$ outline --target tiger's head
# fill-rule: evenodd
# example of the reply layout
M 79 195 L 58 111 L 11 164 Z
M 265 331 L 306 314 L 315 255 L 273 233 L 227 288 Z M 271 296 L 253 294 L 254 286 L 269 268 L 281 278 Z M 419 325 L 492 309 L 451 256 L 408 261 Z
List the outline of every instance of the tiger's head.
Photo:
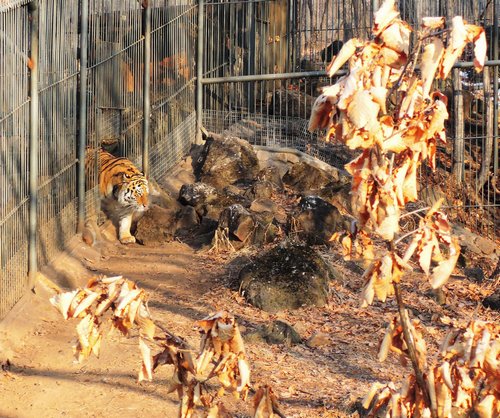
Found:
M 124 175 L 124 179 L 121 183 L 114 186 L 113 194 L 117 200 L 119 204 L 125 207 L 128 207 L 138 212 L 143 212 L 148 209 L 149 189 L 148 181 L 141 174 L 140 176 L 136 175 L 131 177 Z

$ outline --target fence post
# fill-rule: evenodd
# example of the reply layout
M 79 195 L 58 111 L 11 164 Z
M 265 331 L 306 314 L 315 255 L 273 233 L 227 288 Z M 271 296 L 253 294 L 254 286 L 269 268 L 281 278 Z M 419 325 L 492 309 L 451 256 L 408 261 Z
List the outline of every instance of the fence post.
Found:
M 494 133 L 494 115 L 491 80 L 490 75 L 490 67 L 484 67 L 483 72 L 484 109 L 483 114 L 484 121 L 483 128 L 485 130 L 485 135 L 482 146 L 482 150 L 481 167 L 480 172 L 476 181 L 476 192 L 478 196 L 483 196 L 482 189 L 484 185 L 488 180 L 490 172 L 490 168 L 492 161 Z
M 498 115 L 498 87 L 498 78 L 499 74 L 498 69 L 498 65 L 493 66 L 493 98 L 494 102 L 493 129 L 494 140 L 493 141 L 494 146 L 493 151 L 493 173 L 495 176 L 499 169 L 498 130 L 498 122 L 499 124 Z M 497 60 L 499 59 L 498 52 L 498 25 L 499 27 L 498 15 L 497 2 L 493 1 L 493 15 L 494 19 L 493 26 L 493 57 L 489 59 Z
M 197 58 L 197 67 L 196 90 L 196 144 L 202 144 L 202 134 L 201 130 L 202 126 L 203 84 L 202 85 L 203 72 L 204 46 L 204 0 L 198 0 L 198 23 Z
M 80 5 L 80 70 L 79 85 L 78 108 L 79 112 L 78 138 L 78 148 L 77 152 L 78 164 L 77 188 L 78 194 L 78 215 L 77 232 L 82 232 L 84 227 L 86 211 L 85 186 L 86 175 L 85 172 L 86 147 L 87 125 L 87 92 L 88 60 L 88 28 L 89 0 L 81 0 Z
M 463 98 L 462 85 L 459 68 L 454 68 L 452 74 L 453 85 L 454 121 L 454 132 L 453 155 L 453 174 L 458 184 L 462 184 L 464 177 L 464 112 Z
M 151 114 L 150 95 L 151 57 L 151 8 L 148 0 L 142 0 L 143 14 L 143 35 L 144 39 L 143 62 L 144 67 L 143 80 L 143 138 L 142 161 L 142 167 L 144 175 L 147 177 L 149 176 L 149 143 L 150 121 Z
M 38 187 L 39 130 L 39 86 L 38 81 L 39 77 L 39 8 L 38 1 L 30 1 L 28 8 L 31 22 L 30 29 L 31 54 L 29 63 L 30 71 L 30 90 L 29 119 L 29 223 L 28 270 L 29 288 L 34 286 L 37 270 L 37 221 Z

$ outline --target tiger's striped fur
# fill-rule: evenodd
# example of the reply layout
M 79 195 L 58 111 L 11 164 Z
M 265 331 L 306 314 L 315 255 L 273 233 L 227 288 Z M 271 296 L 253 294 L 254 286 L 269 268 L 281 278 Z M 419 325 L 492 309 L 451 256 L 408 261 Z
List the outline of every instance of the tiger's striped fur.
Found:
M 131 161 L 126 158 L 114 156 L 108 152 L 100 148 L 98 157 L 99 159 L 99 170 L 98 183 L 102 206 L 105 213 L 118 225 L 118 237 L 121 243 L 125 244 L 136 242 L 135 237 L 131 235 L 130 230 L 134 214 L 143 212 L 148 209 L 149 189 L 148 182 L 144 175 L 139 171 Z M 87 173 L 94 158 L 93 152 L 87 152 Z

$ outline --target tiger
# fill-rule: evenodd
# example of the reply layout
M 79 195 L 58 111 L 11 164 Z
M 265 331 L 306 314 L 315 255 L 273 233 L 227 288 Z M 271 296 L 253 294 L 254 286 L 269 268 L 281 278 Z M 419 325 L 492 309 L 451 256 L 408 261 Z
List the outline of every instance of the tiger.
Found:
M 119 241 L 123 244 L 135 243 L 136 239 L 131 233 L 131 226 L 134 215 L 143 213 L 148 209 L 149 193 L 149 186 L 148 181 L 143 174 L 129 159 L 115 156 L 101 148 L 98 151 L 99 167 L 98 180 L 99 194 L 101 199 L 102 207 L 104 211 L 118 227 L 118 235 Z M 87 176 L 94 157 L 94 151 L 87 150 Z

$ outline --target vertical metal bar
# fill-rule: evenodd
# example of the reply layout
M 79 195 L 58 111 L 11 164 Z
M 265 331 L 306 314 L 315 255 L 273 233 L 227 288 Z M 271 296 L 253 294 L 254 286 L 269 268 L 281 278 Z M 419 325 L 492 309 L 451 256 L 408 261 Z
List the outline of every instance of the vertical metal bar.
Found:
M 143 34 L 144 40 L 143 59 L 144 63 L 143 94 L 143 114 L 144 118 L 143 125 L 143 145 L 142 156 L 143 170 L 145 177 L 149 176 L 149 137 L 151 113 L 150 98 L 150 80 L 151 58 L 151 8 L 149 0 L 143 0 Z
M 77 187 L 78 191 L 78 215 L 77 232 L 81 232 L 84 229 L 86 204 L 85 199 L 85 167 L 86 147 L 87 125 L 87 92 L 88 60 L 88 48 L 87 44 L 88 36 L 88 26 L 89 0 L 81 0 L 80 5 L 80 73 L 78 91 L 79 91 L 78 102 L 78 124 L 78 148 L 77 152 L 78 164 Z
M 498 69 L 498 65 L 493 66 L 493 89 L 494 111 L 494 116 L 493 114 L 494 122 L 494 147 L 493 170 L 494 175 L 498 174 L 499 164 L 499 151 L 498 147 L 499 143 L 498 138 L 498 122 L 499 124 L 498 115 L 498 80 L 499 74 Z M 498 27 L 499 23 L 498 16 L 497 0 L 493 0 L 493 57 L 490 57 L 490 59 L 497 60 L 499 59 L 498 52 L 498 35 L 499 37 Z
M 452 75 L 454 100 L 453 99 L 454 107 L 454 128 L 453 161 L 453 174 L 458 184 L 462 183 L 464 179 L 464 146 L 465 148 L 464 139 L 464 112 L 462 88 L 460 73 L 460 69 L 453 69 Z
M 30 289 L 34 284 L 37 271 L 37 220 L 38 186 L 38 169 L 39 147 L 39 87 L 38 83 L 39 75 L 39 14 L 38 1 L 29 2 L 29 13 L 31 22 L 30 29 L 31 57 L 30 55 L 30 103 L 29 108 L 30 116 L 29 123 L 30 127 L 29 140 L 29 230 L 28 265 L 29 283 Z
M 202 115 L 203 87 L 202 80 L 203 76 L 204 42 L 204 0 L 199 0 L 198 5 L 198 22 L 197 67 L 196 92 L 196 144 L 202 144 L 202 134 L 201 130 L 202 126 Z
M 249 42 L 248 46 L 249 50 L 248 55 L 248 63 L 247 70 L 248 74 L 255 75 L 256 71 L 256 65 L 255 61 L 256 49 L 255 40 L 256 34 L 256 30 L 255 26 L 256 22 L 255 15 L 254 3 L 249 3 L 247 10 L 249 22 L 246 28 L 249 34 Z M 248 93 L 247 97 L 248 103 L 248 112 L 255 113 L 255 83 L 251 81 L 248 85 Z

